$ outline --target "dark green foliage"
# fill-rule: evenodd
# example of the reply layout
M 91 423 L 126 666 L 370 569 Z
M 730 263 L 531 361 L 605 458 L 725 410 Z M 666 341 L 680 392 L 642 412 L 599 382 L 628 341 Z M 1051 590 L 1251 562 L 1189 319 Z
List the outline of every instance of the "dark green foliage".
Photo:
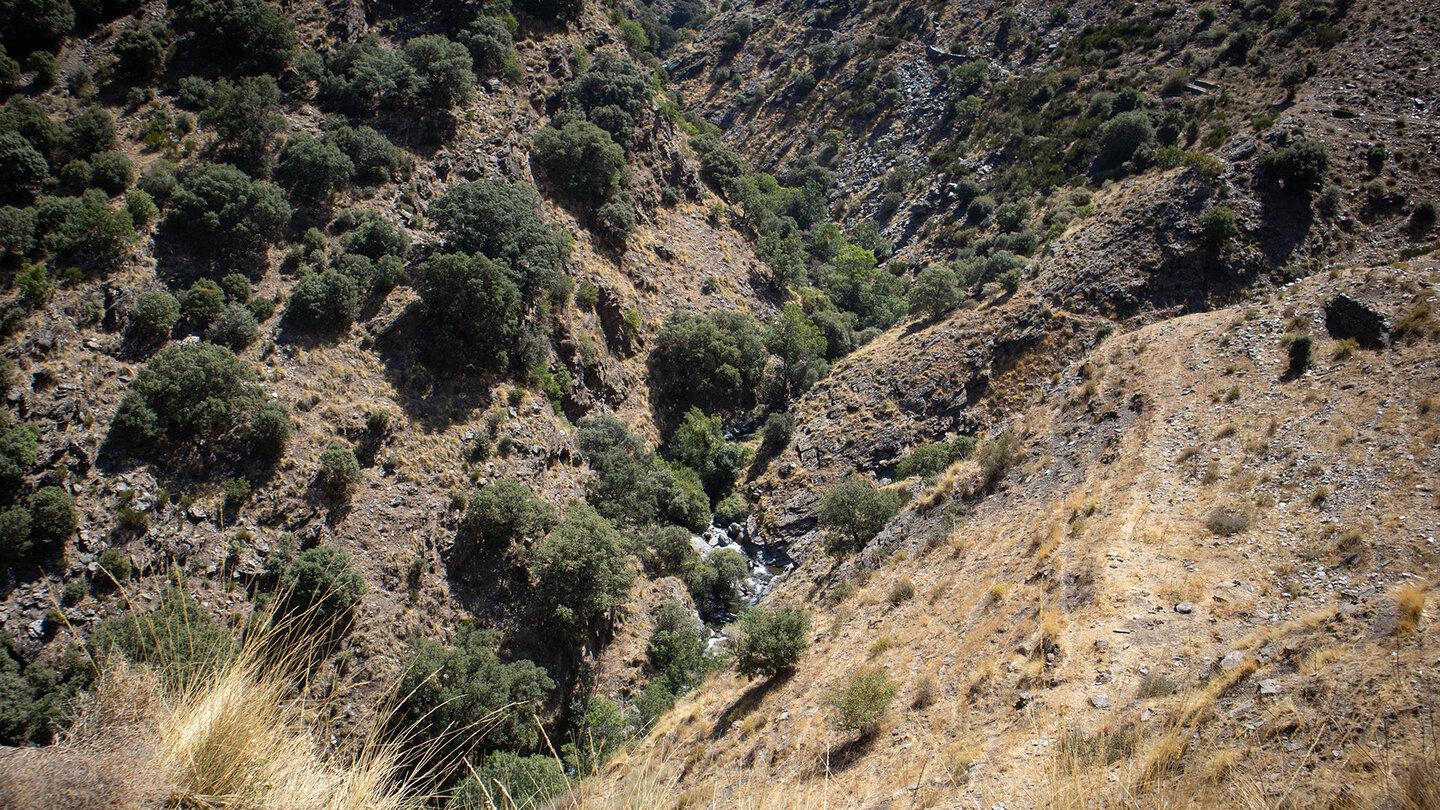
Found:
M 819 330 L 825 342 L 824 359 L 833 360 L 849 354 L 858 345 L 854 327 L 858 319 L 854 312 L 842 312 L 832 309 L 821 309 L 810 314 L 810 319 Z M 811 366 L 817 365 L 812 361 Z
M 15 132 L 6 132 L 0 135 L 0 190 L 9 195 L 19 192 L 38 190 L 50 175 L 50 167 L 44 156 L 23 136 Z
M 29 253 L 35 247 L 35 211 L 30 208 L 19 208 L 12 206 L 0 206 L 0 258 L 7 254 L 22 255 Z
M 894 325 L 907 312 L 908 302 L 903 294 L 903 285 L 896 277 L 877 268 L 877 260 L 871 251 L 855 246 L 848 246 L 840 251 L 833 262 L 833 269 L 826 280 L 824 289 L 838 308 L 855 312 L 862 328 L 874 326 L 884 329 Z
M 263 0 L 191 0 L 187 11 L 195 27 L 200 41 L 205 47 L 261 71 L 279 72 L 289 65 L 298 44 L 293 25 L 277 6 Z
M 130 216 L 133 227 L 139 229 L 154 221 L 158 215 L 159 209 L 152 195 L 141 189 L 136 188 L 129 191 L 125 197 L 125 210 Z
M 98 153 L 111 150 L 116 146 L 116 129 L 113 117 L 103 108 L 96 106 L 86 108 L 68 121 L 68 137 L 65 142 L 63 152 L 72 159 L 88 160 Z
M 31 534 L 31 516 L 28 510 L 20 505 L 0 511 L 0 564 L 9 564 L 23 559 L 28 556 L 32 548 Z
M 972 437 L 962 436 L 951 442 L 943 442 L 919 446 L 897 464 L 895 474 L 897 479 L 915 476 L 926 476 L 937 475 L 959 460 L 970 458 L 975 452 L 976 442 Z
M 623 515 L 616 518 L 646 523 L 656 519 L 684 526 L 694 531 L 702 531 L 711 522 L 710 501 L 697 472 L 686 466 L 655 460 L 650 470 L 639 480 L 635 489 L 636 496 L 643 507 L 653 503 L 653 517 L 647 512 Z
M 767 455 L 772 456 L 779 453 L 789 442 L 793 434 L 796 423 L 794 415 L 790 413 L 773 413 L 767 419 L 763 428 L 761 451 Z
M 805 314 L 800 306 L 792 302 L 783 305 L 779 318 L 771 325 L 766 338 L 766 346 L 770 353 L 780 356 L 782 362 L 779 370 L 780 390 L 784 397 L 796 396 L 805 391 L 824 374 L 827 367 L 823 360 L 828 348 L 823 333 Z
M 66 540 L 74 535 L 77 525 L 74 497 L 58 486 L 45 486 L 31 494 L 27 501 L 27 508 L 30 514 L 30 540 L 33 547 L 45 553 L 61 548 Z
M 199 111 L 208 107 L 213 89 L 213 85 L 205 79 L 195 76 L 188 76 L 179 80 L 177 87 L 176 102 L 182 108 L 194 111 Z
M 101 190 L 112 197 L 118 195 L 131 185 L 134 179 L 133 165 L 129 158 L 119 152 L 107 151 L 95 155 L 91 161 L 90 183 L 93 187 Z
M 353 568 L 349 552 L 335 546 L 318 546 L 305 550 L 282 571 L 278 586 L 278 599 L 275 613 L 277 620 L 327 631 L 345 629 L 365 589 L 365 583 L 361 574 Z
M 166 59 L 166 47 L 153 29 L 148 28 L 130 29 L 122 32 L 116 40 L 115 53 L 117 60 L 117 70 L 124 76 L 133 80 L 143 81 L 152 79 L 164 70 Z
M 635 573 L 623 537 L 613 524 L 584 502 L 575 501 L 569 505 L 559 526 L 538 544 L 534 553 L 531 568 L 535 585 L 534 596 L 539 616 L 573 633 L 584 632 L 607 620 L 612 611 L 624 603 Z
M 44 108 L 32 101 L 17 98 L 10 101 L 0 111 L 0 134 L 11 133 L 18 135 L 48 161 L 54 162 L 63 158 L 60 151 L 68 136 L 64 127 L 48 115 Z
M 402 49 L 404 58 L 414 77 L 406 89 L 414 100 L 436 110 L 447 110 L 454 106 L 468 104 L 474 101 L 476 78 L 472 68 L 472 59 L 465 46 L 439 35 L 422 35 L 406 42 Z
M 410 245 L 410 237 L 404 232 L 395 227 L 389 220 L 376 213 L 366 214 L 357 227 L 341 238 L 341 245 L 346 250 L 378 261 L 388 254 L 402 259 L 407 255 Z
M 538 18 L 566 22 L 573 22 L 578 20 L 583 12 L 585 5 L 585 0 L 514 0 L 513 4 L 516 9 Z
M 185 237 L 197 248 L 229 255 L 238 255 L 259 251 L 280 237 L 292 214 L 279 189 L 272 184 L 254 181 L 234 166 L 223 164 L 203 164 L 188 174 L 174 195 L 166 224 Z
M 682 574 L 690 564 L 698 558 L 691 544 L 691 535 L 689 531 L 677 526 L 666 526 L 656 531 L 651 540 L 651 549 L 662 573 L 676 575 Z
M 650 669 L 656 679 L 663 682 L 673 695 L 682 694 L 697 685 L 700 679 L 715 666 L 715 661 L 706 651 L 703 627 L 694 613 L 678 600 L 666 599 L 656 609 L 654 628 L 647 645 Z
M 556 686 L 543 669 L 526 660 L 504 663 L 494 652 L 500 641 L 498 634 L 463 622 L 456 633 L 454 648 L 429 641 L 419 641 L 395 689 L 402 698 L 390 727 L 437 742 L 444 755 L 474 757 L 478 753 L 508 749 L 531 752 L 539 742 L 537 708 Z
M 633 232 L 637 217 L 633 199 L 627 192 L 620 192 L 611 197 L 594 212 L 595 221 L 602 233 L 618 244 L 624 244 Z
M 820 525 L 827 530 L 826 552 L 839 556 L 860 551 L 877 534 L 881 531 L 902 505 L 900 495 L 892 490 L 879 489 L 867 479 L 857 474 L 852 474 L 822 495 L 818 516 Z
M 568 783 L 560 762 L 549 754 L 535 754 L 524 756 L 503 749 L 487 756 L 472 775 L 465 777 L 445 806 L 445 810 L 490 810 L 494 805 L 490 797 L 508 796 L 504 801 L 517 808 L 545 807 L 549 801 L 563 794 L 568 788 Z
M 443 254 L 430 259 L 419 268 L 418 290 L 431 326 L 432 352 L 438 362 L 453 367 L 504 368 L 509 362 L 507 350 L 515 333 L 520 311 L 521 293 L 504 270 L 504 266 L 481 255 Z
M 21 486 L 23 478 L 38 460 L 37 446 L 39 434 L 35 427 L 25 423 L 16 422 L 8 410 L 0 410 L 0 499 L 9 500 Z
M 534 496 L 526 485 L 510 478 L 502 478 L 491 484 L 483 485 L 475 490 L 469 500 L 465 515 L 466 527 L 475 534 L 483 546 L 494 552 L 503 552 L 511 544 L 526 538 L 539 538 L 549 531 L 557 521 L 555 510 L 551 505 Z
M 303 329 L 332 332 L 342 332 L 350 327 L 359 313 L 360 297 L 360 286 L 353 277 L 333 269 L 320 273 L 309 273 L 303 276 L 293 289 L 287 304 L 285 318 L 287 322 Z
M 93 683 L 94 668 L 74 646 L 67 647 L 62 655 L 57 668 L 37 659 L 25 665 L 15 654 L 13 638 L 7 633 L 0 634 L 0 696 L 0 744 L 17 746 L 26 744 L 47 745 L 52 743 L 56 734 L 73 718 L 73 701 Z M 54 630 L 51 617 L 59 612 L 53 609 L 46 614 L 47 630 Z
M 1286 347 L 1288 359 L 1288 373 L 1292 376 L 1298 376 L 1310 368 L 1313 362 L 1313 355 L 1314 339 L 1309 335 L 1302 334 L 1289 337 L 1286 341 Z
M 500 18 L 481 14 L 459 34 L 459 40 L 468 50 L 472 59 L 474 72 L 481 77 L 498 76 L 517 83 L 522 76 L 510 30 Z
M 242 350 L 258 340 L 260 333 L 254 314 L 244 304 L 228 304 L 205 332 L 205 339 L 210 342 L 227 347 L 237 352 Z
M 743 445 L 726 441 L 722 431 L 720 419 L 715 416 L 708 416 L 698 408 L 691 407 L 670 438 L 670 447 L 676 459 L 697 473 L 712 501 L 717 500 L 726 494 L 739 474 L 751 461 L 750 452 Z
M 358 461 L 350 445 L 342 441 L 338 440 L 331 443 L 321 454 L 319 480 L 333 498 L 348 499 L 361 482 L 362 476 Z
M 351 127 L 342 126 L 327 132 L 326 139 L 335 145 L 352 161 L 356 173 L 355 178 L 359 183 L 378 184 L 388 182 L 402 176 L 411 166 L 412 161 L 406 152 L 393 144 L 382 134 L 368 126 Z
M 95 268 L 107 268 L 114 265 L 127 254 L 135 238 L 133 220 L 125 209 L 114 206 L 102 192 L 91 189 L 80 197 L 53 198 L 43 197 L 36 201 L 37 236 L 43 246 L 61 260 Z
M 938 319 L 954 308 L 959 301 L 959 288 L 954 271 L 946 265 L 930 265 L 918 274 L 909 292 L 909 310 L 915 314 L 924 313 L 932 319 Z
M 755 607 L 747 608 L 730 629 L 737 669 L 742 676 L 752 678 L 756 676 L 769 677 L 793 670 L 810 643 L 810 615 L 802 606 L 786 605 L 777 608 Z
M 254 381 L 255 374 L 251 366 L 237 358 L 229 349 L 203 342 L 167 346 L 149 360 L 136 376 L 116 415 L 112 433 L 119 430 L 118 439 L 139 444 L 154 440 L 163 429 L 175 440 L 198 434 L 215 434 L 229 429 L 244 415 L 253 412 L 267 398 Z
M 75 10 L 68 0 L 0 0 L 0 18 L 7 21 L 6 30 L 0 33 L 7 44 L 22 52 L 19 48 L 31 48 L 39 46 L 53 47 L 73 30 L 76 20 Z
M 223 292 L 226 302 L 243 304 L 250 299 L 252 290 L 249 279 L 243 273 L 231 272 L 219 280 L 219 287 Z
M 246 440 L 252 449 L 266 459 L 273 460 L 279 458 L 288 442 L 293 428 L 293 423 L 289 409 L 285 405 L 274 402 L 266 402 L 254 413 L 248 426 Z
M 179 318 L 180 308 L 178 301 L 165 290 L 149 290 L 139 294 L 129 325 L 131 333 L 142 339 L 151 339 L 167 336 Z
M 1237 224 L 1234 213 L 1228 206 L 1217 205 L 1208 209 L 1200 216 L 1199 221 L 1202 237 L 1207 244 L 1216 247 L 1221 247 L 1227 244 L 1240 235 L 1240 229 Z
M 12 89 L 19 84 L 22 74 L 20 63 L 6 53 L 4 48 L 0 45 L 0 94 L 7 94 Z
M 523 300 L 532 301 L 539 292 L 549 287 L 559 266 L 569 259 L 570 251 L 568 239 L 561 231 L 545 223 L 535 211 L 534 189 L 526 184 L 509 184 L 493 180 L 456 184 L 429 206 L 428 215 L 440 229 L 446 232 L 446 245 L 453 250 L 466 253 L 480 253 L 493 260 L 500 260 L 508 264 L 510 277 L 519 289 Z
M 97 662 L 103 662 L 110 654 L 121 654 L 131 662 L 151 667 L 170 687 L 181 687 L 211 671 L 229 657 L 234 648 L 233 640 L 215 623 L 210 614 L 185 592 L 172 585 L 165 590 L 156 609 L 147 613 L 133 613 L 107 620 L 99 624 L 85 643 Z
M 762 378 L 768 354 L 759 326 L 749 314 L 725 311 L 715 311 L 703 316 L 676 311 L 668 317 L 657 335 L 649 360 L 652 388 L 676 411 L 695 406 L 710 411 L 742 407 L 752 401 Z
M 215 130 L 218 143 L 238 160 L 250 166 L 259 165 L 274 140 L 286 123 L 280 109 L 281 91 L 273 78 L 267 75 L 242 78 L 234 84 L 223 77 L 215 83 L 209 98 L 209 105 L 199 116 L 200 123 Z
M 202 333 L 222 314 L 225 298 L 224 293 L 216 282 L 208 279 L 200 279 L 193 284 L 189 290 L 185 292 L 181 300 L 181 312 L 186 322 L 194 332 Z
M 565 87 L 565 94 L 587 112 L 613 106 L 633 118 L 639 118 L 649 103 L 653 90 L 652 78 L 647 70 L 622 54 L 607 49 L 596 53 L 583 75 Z M 628 142 L 629 137 L 623 133 L 613 133 Z
M 1096 160 L 1096 169 L 1101 172 L 1125 172 L 1127 163 L 1135 169 L 1144 168 L 1153 159 L 1156 147 L 1156 134 L 1148 116 L 1142 109 L 1119 113 L 1102 125 L 1097 134 L 1100 152 Z
M 347 188 L 353 179 L 355 171 L 354 163 L 335 145 L 327 140 L 319 140 L 307 133 L 300 133 L 288 139 L 279 154 L 275 169 L 275 178 L 295 195 L 303 199 L 320 202 L 327 200 L 337 191 Z
M 837 685 L 830 699 L 834 712 L 834 724 L 842 730 L 858 732 L 863 736 L 873 734 L 898 691 L 898 687 L 880 667 L 865 667 L 855 671 Z
M 373 113 L 382 106 L 424 108 L 445 111 L 458 104 L 468 104 L 473 100 L 475 80 L 470 54 L 463 45 L 438 35 L 423 35 L 407 41 L 398 51 L 386 47 L 372 34 L 359 42 L 342 45 L 331 52 L 320 85 L 321 97 L 334 106 L 358 114 Z
M 730 189 L 739 180 L 749 174 L 749 166 L 738 154 L 721 143 L 719 137 L 714 135 L 705 135 L 690 139 L 690 143 L 700 157 L 701 169 L 706 179 L 728 195 Z
M 1274 177 L 1287 192 L 1308 193 L 1322 186 L 1327 175 L 1329 166 L 1328 153 L 1324 144 L 1316 140 L 1303 140 L 1267 155 L 1265 160 Z

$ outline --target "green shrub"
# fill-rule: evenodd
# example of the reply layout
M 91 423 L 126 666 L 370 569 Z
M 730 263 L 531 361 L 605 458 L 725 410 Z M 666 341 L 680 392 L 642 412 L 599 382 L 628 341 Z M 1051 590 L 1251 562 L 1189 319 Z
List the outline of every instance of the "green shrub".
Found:
M 788 413 L 773 413 L 767 419 L 762 430 L 762 438 L 761 451 L 768 456 L 776 455 L 787 446 L 794 432 L 796 422 L 794 414 Z
M 60 548 L 68 538 L 74 535 L 77 525 L 74 497 L 58 486 L 45 486 L 31 494 L 26 504 L 31 520 L 29 537 L 33 546 L 43 552 Z
M 822 495 L 818 515 L 820 525 L 827 530 L 825 545 L 827 552 L 839 556 L 859 551 L 881 531 L 902 505 L 900 495 L 892 490 L 876 488 L 869 480 L 857 474 L 852 474 Z
M 298 45 L 293 25 L 279 7 L 264 0 L 195 0 L 187 5 L 188 14 L 196 29 L 198 43 L 215 52 L 258 69 L 279 72 L 289 65 Z
M 199 279 L 184 294 L 180 303 L 182 316 L 193 331 L 203 333 L 222 313 L 224 309 L 225 296 L 218 284 L 210 279 Z
M 267 398 L 254 381 L 254 369 L 226 348 L 203 342 L 167 346 L 150 359 L 136 376 L 116 415 L 112 430 L 122 442 L 142 443 L 155 440 L 163 429 L 175 440 L 198 434 L 214 434 L 227 430 L 244 415 L 254 412 Z
M 494 752 L 485 758 L 472 774 L 463 779 L 445 805 L 445 810 L 490 810 L 494 805 L 492 797 L 504 795 L 507 806 L 518 808 L 545 807 L 553 799 L 565 793 L 569 786 L 561 763 L 549 754 L 522 755 L 503 750 Z
M 1274 177 L 1287 192 L 1307 193 L 1319 188 L 1323 185 L 1328 172 L 1329 164 L 1328 150 L 1320 141 L 1306 139 L 1299 141 L 1266 156 L 1266 162 Z
M 332 269 L 321 273 L 306 273 L 292 290 L 285 313 L 285 321 L 303 329 L 332 332 L 342 332 L 348 329 L 358 315 L 360 307 L 360 286 L 353 277 Z
M 883 669 L 867 667 L 854 671 L 834 688 L 830 701 L 834 712 L 832 721 L 840 730 L 858 732 L 863 736 L 868 736 L 875 731 L 897 693 L 898 688 Z
M 625 602 L 634 574 L 624 539 L 615 527 L 586 503 L 577 501 L 569 505 L 560 524 L 538 544 L 534 552 L 531 568 L 535 583 L 534 597 L 540 615 L 554 621 L 558 627 L 576 633 L 584 631 L 607 619 L 611 612 Z
M 651 540 L 651 550 L 659 565 L 661 573 L 676 575 L 682 574 L 690 564 L 696 560 L 697 556 L 691 544 L 691 535 L 689 531 L 677 526 L 666 526 L 655 532 Z
M 0 187 L 21 191 L 31 191 L 38 190 L 50 176 L 50 167 L 44 156 L 23 136 L 15 132 L 0 132 Z
M 23 483 L 24 476 L 28 474 L 38 460 L 38 446 L 39 432 L 34 426 L 24 423 L 16 422 L 8 410 L 0 409 L 0 499 L 7 499 L 13 496 Z
M 1199 221 L 1202 237 L 1206 243 L 1215 247 L 1222 247 L 1228 244 L 1240 235 L 1240 230 L 1233 211 L 1229 207 L 1221 205 L 1217 205 L 1208 209 L 1200 216 Z
M 692 407 L 685 415 L 671 437 L 670 446 L 675 458 L 698 474 L 712 500 L 718 500 L 728 491 L 737 476 L 751 461 L 751 455 L 745 446 L 725 441 L 719 417 L 707 415 L 699 409 Z
M 927 267 L 918 274 L 909 292 L 909 308 L 912 313 L 924 313 L 933 319 L 938 319 L 954 308 L 959 302 L 959 286 L 954 271 L 946 265 L 935 264 Z
M 374 213 L 367 213 L 356 227 L 341 238 L 341 245 L 346 251 L 378 260 L 390 255 L 403 259 L 409 251 L 410 241 L 409 235 L 400 230 L 383 217 Z
M 494 16 L 480 15 L 459 34 L 459 40 L 468 50 L 472 59 L 474 72 L 480 77 L 495 76 L 502 77 L 513 83 L 519 81 L 522 76 L 511 32 L 502 20 Z
M 139 188 L 128 191 L 125 198 L 125 209 L 130 216 L 134 228 L 138 229 L 147 225 L 155 220 L 159 213 L 159 209 L 151 194 Z
M 361 125 L 357 127 L 341 126 L 329 131 L 325 139 L 340 149 L 353 163 L 355 170 L 355 179 L 360 183 L 381 184 L 398 178 L 411 168 L 412 161 L 406 152 L 393 144 L 382 134 L 370 127 Z
M 303 199 L 320 202 L 327 201 L 335 192 L 348 188 L 355 174 L 355 164 L 334 144 L 302 132 L 289 138 L 280 152 L 274 170 L 276 179 L 293 194 Z
M 458 105 L 467 105 L 474 101 L 476 80 L 471 56 L 465 46 L 439 35 L 432 34 L 419 36 L 409 40 L 402 46 L 402 53 L 413 78 L 403 88 L 407 100 L 414 104 L 422 104 L 436 110 L 444 111 Z
M 226 509 L 231 510 L 237 509 L 250 499 L 252 492 L 252 485 L 248 478 L 241 477 L 232 477 L 221 483 L 221 491 L 224 497 L 224 505 Z
M 277 187 L 267 183 L 253 181 L 236 167 L 225 164 L 202 164 L 187 175 L 174 195 L 166 223 L 201 249 L 232 255 L 257 252 L 280 237 L 292 213 Z
M 166 337 L 179 318 L 180 308 L 179 302 L 167 292 L 162 290 L 147 290 L 138 295 L 129 326 L 130 331 L 142 339 Z
M 321 454 L 319 479 L 333 498 L 346 499 L 351 495 L 361 482 L 362 476 L 358 462 L 352 448 L 345 442 L 337 440 L 331 443 Z
M 1314 343 L 1313 338 L 1309 335 L 1302 334 L 1289 337 L 1286 341 L 1289 375 L 1298 376 L 1310 368 L 1313 362 L 1313 351 Z
M 897 478 L 908 478 L 912 476 L 927 476 L 939 474 L 957 461 L 971 457 L 975 451 L 976 443 L 973 438 L 962 436 L 952 442 L 931 444 L 918 447 L 897 464 L 895 474 Z
M 742 497 L 737 494 L 731 494 L 723 498 L 714 508 L 714 519 L 720 525 L 743 524 L 749 515 L 749 506 Z
M 432 741 L 441 747 L 436 753 L 455 758 L 506 749 L 533 751 L 540 740 L 536 709 L 556 686 L 543 669 L 524 659 L 504 664 L 494 652 L 501 638 L 493 631 L 479 629 L 467 622 L 459 626 L 453 648 L 430 641 L 418 641 L 395 690 L 403 698 L 390 722 L 391 727 Z M 486 729 L 484 734 L 474 733 L 477 728 Z
M 33 546 L 31 539 L 31 517 L 29 511 L 20 505 L 0 511 L 0 564 L 10 564 L 25 559 L 30 553 Z
M 682 694 L 697 685 L 700 679 L 715 666 L 716 662 L 706 649 L 704 628 L 692 610 L 677 599 L 665 599 L 656 610 L 654 628 L 646 646 L 650 670 L 656 679 L 662 681 L 673 695 Z
M 132 564 L 129 557 L 120 549 L 112 547 L 104 550 L 97 556 L 97 563 L 102 575 L 107 575 L 118 583 L 128 580 L 132 572 Z
M 490 259 L 503 261 L 508 266 L 511 279 L 519 289 L 523 300 L 533 300 L 543 289 L 548 289 L 559 266 L 570 259 L 569 241 L 561 231 L 545 223 L 536 213 L 533 188 L 524 184 L 509 184 L 492 180 L 456 184 L 429 206 L 428 215 L 445 234 L 448 249 L 465 253 L 481 253 Z
M 751 607 L 741 613 L 737 622 L 729 630 L 739 675 L 749 678 L 760 676 L 769 677 L 793 670 L 809 645 L 810 623 L 809 613 L 801 606 L 785 605 L 777 608 Z
M 114 149 L 117 143 L 116 128 L 113 118 L 109 112 L 100 106 L 90 106 L 71 118 L 67 123 L 69 132 L 64 151 L 71 159 L 88 160 L 98 153 Z
M 527 486 L 512 479 L 505 478 L 477 488 L 469 500 L 465 516 L 466 527 L 476 534 L 484 546 L 494 552 L 502 552 L 511 544 L 526 538 L 539 538 L 549 531 L 557 521 L 554 507 L 534 496 Z
M 762 377 L 768 354 L 759 325 L 749 314 L 715 310 L 703 316 L 680 312 L 672 313 L 665 321 L 655 338 L 649 361 L 651 384 L 663 402 L 678 411 L 692 407 L 714 410 L 742 407 L 752 401 Z
M 143 81 L 152 79 L 164 71 L 166 59 L 166 47 L 152 28 L 145 28 L 124 30 L 116 39 L 114 51 L 117 61 L 116 66 L 121 75 L 131 79 Z
M 1101 152 L 1096 159 L 1096 168 L 1103 172 L 1123 171 L 1127 163 L 1137 168 L 1144 168 L 1153 158 L 1157 143 L 1155 130 L 1147 114 L 1142 109 L 1119 113 L 1101 126 L 1096 137 Z
M 118 263 L 129 251 L 135 239 L 134 223 L 128 211 L 113 206 L 103 192 L 91 188 L 78 198 L 42 198 L 37 201 L 37 232 L 43 234 L 43 246 L 62 261 L 97 267 L 109 267 Z
M 35 246 L 35 233 L 36 223 L 34 210 L 30 208 L 20 208 L 8 206 L 0 206 L 0 259 L 9 254 L 18 256 L 28 254 Z
M 91 162 L 90 184 L 113 197 L 127 189 L 134 181 L 133 165 L 129 158 L 123 154 L 111 150 L 94 155 Z
M 215 623 L 210 614 L 191 597 L 175 586 L 170 586 L 163 592 L 156 610 L 143 614 L 133 613 L 107 620 L 99 624 L 85 643 L 96 661 L 104 661 L 109 654 L 119 653 L 132 662 L 150 667 L 170 686 L 182 686 L 211 671 L 230 656 L 234 648 L 231 638 Z
M 246 432 L 246 443 L 262 457 L 272 460 L 279 458 L 287 445 L 293 428 L 293 422 L 289 408 L 281 403 L 267 402 L 259 407 L 252 416 Z
M 283 129 L 286 123 L 280 105 L 282 94 L 274 79 L 267 75 L 246 77 L 234 82 L 222 77 L 214 85 L 208 99 L 209 106 L 199 114 L 199 123 L 215 131 L 217 144 L 230 156 L 243 165 L 254 169 L 262 165 L 273 141 Z
M 353 569 L 349 552 L 335 546 L 318 546 L 303 552 L 284 569 L 279 580 L 275 616 L 283 625 L 294 628 L 308 627 L 328 632 L 345 630 L 366 587 L 362 574 Z
M 430 259 L 418 268 L 418 292 L 431 327 L 432 355 L 439 363 L 452 367 L 504 368 L 509 362 L 508 350 L 518 325 L 522 294 L 506 272 L 503 263 L 489 260 L 484 255 L 442 254 Z

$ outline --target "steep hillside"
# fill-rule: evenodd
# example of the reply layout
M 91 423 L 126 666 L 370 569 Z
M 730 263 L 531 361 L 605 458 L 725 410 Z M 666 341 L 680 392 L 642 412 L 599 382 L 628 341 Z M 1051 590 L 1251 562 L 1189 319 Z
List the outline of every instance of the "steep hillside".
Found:
M 784 582 L 775 599 L 817 605 L 812 649 L 791 675 L 752 681 L 726 674 L 677 707 L 607 778 L 620 791 L 645 782 L 683 806 L 1217 806 L 1384 805 L 1434 768 L 1424 729 L 1436 685 L 1426 662 L 1436 654 L 1420 611 L 1434 574 L 1436 404 L 1433 330 L 1434 264 L 1337 273 L 1295 284 L 1244 306 L 1182 317 L 1107 339 L 1054 377 L 1040 401 L 1006 421 L 1022 440 L 995 494 L 981 496 L 976 462 L 961 462 L 934 479 L 904 481 L 911 503 L 854 562 L 812 564 Z M 878 666 L 899 689 L 880 728 L 858 736 L 835 728 L 828 697 L 847 674 Z M 1395 341 L 1371 351 L 1335 341 L 1356 327 L 1329 303 L 1345 296 L 1402 328 Z M 1303 332 L 1314 339 L 1314 367 L 1292 374 L 1282 338 Z
M 1253 0 L 1166 4 L 740 0 L 500 0 L 444 4 L 237 0 L 0 0 L 0 665 L 0 806 L 546 808 L 551 807 L 1430 807 L 1440 800 L 1426 603 L 1435 573 L 1440 386 L 1437 297 L 1437 10 L 1385 0 Z

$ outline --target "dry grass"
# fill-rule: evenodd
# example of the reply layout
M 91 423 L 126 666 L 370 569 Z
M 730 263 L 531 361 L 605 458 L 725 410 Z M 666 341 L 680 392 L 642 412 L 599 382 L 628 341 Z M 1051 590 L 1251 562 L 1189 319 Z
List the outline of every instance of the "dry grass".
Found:
M 1402 637 L 1412 635 L 1418 627 L 1423 613 L 1426 597 L 1424 591 L 1410 584 L 1405 584 L 1396 589 L 1394 595 L 1396 614 L 1395 634 Z

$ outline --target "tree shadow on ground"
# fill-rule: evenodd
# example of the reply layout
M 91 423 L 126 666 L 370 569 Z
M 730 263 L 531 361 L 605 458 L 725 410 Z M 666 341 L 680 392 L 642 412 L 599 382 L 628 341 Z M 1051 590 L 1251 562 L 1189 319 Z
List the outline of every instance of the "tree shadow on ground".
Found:
M 748 687 L 733 703 L 720 713 L 711 734 L 711 740 L 717 740 L 724 736 L 733 723 L 740 720 L 755 710 L 770 692 L 788 682 L 793 676 L 793 672 L 783 672 Z
M 457 422 L 469 420 L 494 403 L 489 390 L 499 377 L 492 372 L 453 371 L 433 366 L 426 358 L 425 324 L 418 305 L 410 305 L 376 340 L 375 349 L 382 361 L 386 377 L 395 390 L 397 402 L 409 420 L 430 432 L 442 431 Z

